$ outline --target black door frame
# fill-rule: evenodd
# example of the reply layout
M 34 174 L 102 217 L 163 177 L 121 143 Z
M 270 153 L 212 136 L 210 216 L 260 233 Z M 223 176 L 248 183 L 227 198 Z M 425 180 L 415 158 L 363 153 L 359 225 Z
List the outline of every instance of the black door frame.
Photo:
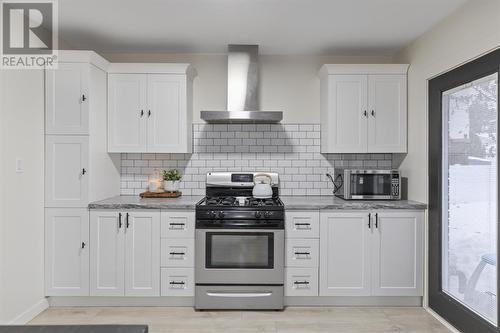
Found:
M 499 329 L 442 291 L 442 199 L 443 195 L 442 190 L 442 127 L 443 123 L 442 114 L 442 93 L 448 90 L 494 73 L 498 71 L 500 77 L 500 48 L 465 64 L 444 74 L 430 80 L 428 87 L 429 117 L 428 124 L 429 142 L 428 140 L 429 201 L 429 307 L 455 327 L 465 333 L 499 332 Z M 497 242 L 497 264 L 498 262 L 500 238 Z M 500 291 L 500 284 L 497 280 L 497 291 Z M 499 235 L 499 225 L 497 220 L 497 235 Z M 499 309 L 497 296 L 497 314 Z

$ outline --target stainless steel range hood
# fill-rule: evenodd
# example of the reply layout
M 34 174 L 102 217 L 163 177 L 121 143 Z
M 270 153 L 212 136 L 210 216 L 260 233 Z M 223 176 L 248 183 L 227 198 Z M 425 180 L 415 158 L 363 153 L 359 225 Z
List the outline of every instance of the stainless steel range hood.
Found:
M 258 71 L 258 45 L 228 45 L 228 51 L 227 109 L 223 111 L 201 111 L 201 119 L 209 123 L 276 123 L 282 120 L 282 111 L 259 111 L 258 84 L 259 84 Z

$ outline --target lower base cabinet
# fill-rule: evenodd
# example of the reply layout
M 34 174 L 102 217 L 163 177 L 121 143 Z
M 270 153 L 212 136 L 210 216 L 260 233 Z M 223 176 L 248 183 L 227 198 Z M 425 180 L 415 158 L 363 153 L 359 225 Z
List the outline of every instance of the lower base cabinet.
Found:
M 45 208 L 45 296 L 89 296 L 89 217 L 87 208 Z
M 285 296 L 318 296 L 318 267 L 307 268 L 287 267 L 285 270 L 286 274 L 285 279 Z
M 320 296 L 423 296 L 423 224 L 424 216 L 422 212 L 391 210 L 393 211 L 341 212 L 321 212 L 320 241 L 320 280 L 319 292 Z
M 91 263 L 90 276 L 90 295 L 95 296 L 160 296 L 160 211 L 102 211 L 91 211 L 90 216 Z
M 161 296 L 194 296 L 194 268 L 166 268 L 162 267 L 161 270 Z

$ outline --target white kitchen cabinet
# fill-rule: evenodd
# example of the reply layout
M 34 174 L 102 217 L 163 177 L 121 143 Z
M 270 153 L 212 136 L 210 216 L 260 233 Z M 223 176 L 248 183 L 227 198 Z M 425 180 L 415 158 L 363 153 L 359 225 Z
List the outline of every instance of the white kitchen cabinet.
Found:
M 159 212 L 135 211 L 129 213 L 125 213 L 125 263 L 125 295 L 130 296 L 160 296 L 160 216 Z
M 89 188 L 89 173 L 93 171 L 89 169 L 89 140 L 88 136 L 73 136 L 51 135 L 45 137 L 46 143 L 45 170 L 45 207 L 84 207 L 88 204 Z
M 111 64 L 108 73 L 108 152 L 141 152 L 164 153 L 190 153 L 192 149 L 191 131 L 192 111 L 192 81 L 196 72 L 187 64 L 125 64 Z
M 89 296 L 89 221 L 88 210 L 81 208 L 51 208 L 45 210 L 45 296 Z
M 187 239 L 195 237 L 195 211 L 170 210 L 168 211 L 161 211 L 161 238 L 183 238 Z
M 320 69 L 321 87 L 321 153 L 405 153 L 407 149 L 407 105 L 406 72 L 409 65 L 386 65 L 325 65 Z
M 159 244 L 160 222 L 160 213 L 156 211 L 134 211 L 126 212 L 93 210 L 90 214 L 91 255 L 90 261 L 91 265 L 90 275 L 91 295 L 98 296 L 160 296 L 160 248 Z
M 320 227 L 319 218 L 319 211 L 315 210 L 301 211 L 295 211 L 285 211 L 285 225 L 286 238 L 319 238 Z
M 392 211 L 321 212 L 320 255 L 320 296 L 423 296 L 423 290 L 423 212 L 390 210 Z
M 124 221 L 124 214 L 116 211 L 97 211 L 91 210 L 90 215 L 90 296 L 123 296 L 125 285 L 125 262 Z
M 406 152 L 407 125 L 407 114 L 406 110 L 407 102 L 407 80 L 406 75 L 368 75 L 368 82 L 368 151 L 372 153 L 379 153 L 392 152 L 399 153 Z
M 165 239 L 161 238 L 161 267 L 194 267 L 195 248 L 194 247 L 194 238 L 184 239 L 179 238 Z
M 147 78 L 147 74 L 113 74 L 108 76 L 108 150 L 111 152 L 147 152 L 147 145 Z
M 148 127 L 147 131 L 148 139 L 148 152 L 162 152 L 183 153 L 191 151 L 190 143 L 191 131 L 191 124 L 187 122 L 188 117 L 187 113 L 186 84 L 186 75 L 178 75 L 152 74 L 148 76 L 148 119 L 147 123 Z
M 285 286 L 284 290 L 285 296 L 318 296 L 318 267 L 306 268 L 287 267 L 285 270 Z
M 371 272 L 370 249 L 371 230 L 368 225 L 368 213 L 362 212 L 335 213 L 333 212 L 321 212 L 320 251 L 320 289 L 319 294 L 322 296 L 369 296 L 371 293 Z
M 46 134 L 85 135 L 89 135 L 89 97 L 89 67 L 82 63 L 59 63 L 57 69 L 46 70 L 45 82 L 46 86 L 45 92 L 46 96 Z
M 194 279 L 194 268 L 193 267 L 189 268 L 161 268 L 161 296 L 194 296 L 194 288 L 195 284 Z
M 376 212 L 372 240 L 372 295 L 377 296 L 422 296 L 423 290 L 423 212 L 409 212 L 393 210 L 395 211 Z
M 286 250 L 285 257 L 286 267 L 318 267 L 319 257 L 319 239 L 299 239 L 287 238 L 286 241 Z
M 327 112 L 322 113 L 321 126 L 322 152 L 330 152 L 343 153 L 366 152 L 368 143 L 367 138 L 367 75 L 330 75 L 326 78 L 328 91 L 324 102 L 328 104 Z

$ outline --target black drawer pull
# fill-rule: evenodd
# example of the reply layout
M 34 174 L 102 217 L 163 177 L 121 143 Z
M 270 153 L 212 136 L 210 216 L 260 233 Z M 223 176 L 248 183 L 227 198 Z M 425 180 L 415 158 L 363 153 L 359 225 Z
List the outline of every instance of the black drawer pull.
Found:
M 294 284 L 297 285 L 309 285 L 310 282 L 308 281 L 295 281 Z
M 185 285 L 185 282 L 183 281 L 170 281 L 170 285 Z
M 169 223 L 170 226 L 185 226 L 185 223 Z
M 310 226 L 310 223 L 295 223 L 296 226 Z
M 310 255 L 310 252 L 296 252 L 293 254 L 298 255 Z
M 171 252 L 168 254 L 173 255 L 185 255 L 185 252 Z

